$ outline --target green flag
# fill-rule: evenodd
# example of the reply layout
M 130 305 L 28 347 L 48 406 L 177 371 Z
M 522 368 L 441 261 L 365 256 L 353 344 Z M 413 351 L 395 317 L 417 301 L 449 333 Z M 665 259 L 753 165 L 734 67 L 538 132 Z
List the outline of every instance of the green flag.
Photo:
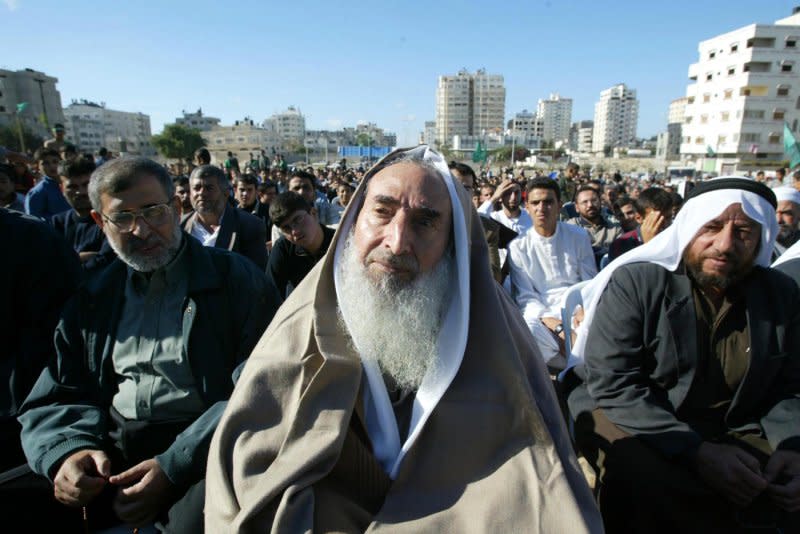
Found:
M 482 146 L 480 140 L 478 142 L 472 156 L 472 161 L 477 163 L 478 162 L 485 162 L 487 158 L 487 152 Z
M 786 121 L 784 124 L 784 151 L 790 162 L 790 168 L 794 168 L 800 164 L 800 147 L 797 142 Z
M 17 113 L 21 113 L 22 112 L 27 108 L 28 104 L 27 102 L 22 102 L 17 104 Z
M 716 155 L 715 151 L 714 151 L 710 145 L 707 145 L 707 148 L 706 153 L 708 157 L 715 157 Z

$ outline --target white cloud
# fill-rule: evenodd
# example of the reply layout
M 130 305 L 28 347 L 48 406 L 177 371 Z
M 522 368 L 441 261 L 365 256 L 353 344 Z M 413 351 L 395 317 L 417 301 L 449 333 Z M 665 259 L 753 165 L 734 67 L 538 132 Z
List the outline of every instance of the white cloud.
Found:
M 4 5 L 5 4 L 9 11 L 16 11 L 19 7 L 19 0 L 3 0 Z

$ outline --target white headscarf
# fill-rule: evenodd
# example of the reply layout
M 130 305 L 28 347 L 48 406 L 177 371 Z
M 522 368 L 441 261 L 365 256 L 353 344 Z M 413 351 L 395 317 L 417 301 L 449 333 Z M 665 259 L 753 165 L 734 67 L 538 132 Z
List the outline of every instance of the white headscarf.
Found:
M 469 246 L 465 215 L 447 164 L 441 155 L 424 144 L 412 149 L 400 149 L 382 160 L 387 163 L 406 153 L 411 153 L 434 165 L 446 186 L 451 200 L 456 271 L 449 293 L 451 297 L 438 338 L 438 357 L 434 360 L 435 366 L 428 370 L 415 397 L 407 440 L 401 444 L 397 423 L 380 368 L 376 362 L 361 360 L 367 381 L 364 393 L 365 413 L 368 431 L 376 457 L 393 480 L 396 475 L 403 458 L 418 437 L 425 423 L 453 380 L 461 364 L 466 346 L 468 331 L 470 298 L 469 283 Z M 337 299 L 341 299 L 339 292 L 341 285 L 338 266 L 342 260 L 342 254 L 347 236 L 352 228 L 363 203 L 366 192 L 364 187 L 364 194 L 350 201 L 357 204 L 347 211 L 339 231 L 342 238 L 338 240 L 335 252 L 334 278 L 337 291 Z M 375 168 L 366 179 L 371 178 L 380 168 Z
M 670 271 L 675 270 L 682 260 L 684 250 L 704 224 L 719 216 L 730 204 L 741 203 L 744 213 L 753 220 L 761 225 L 761 239 L 759 251 L 755 263 L 761 266 L 768 267 L 778 230 L 774 206 L 761 195 L 744 189 L 730 188 L 712 190 L 690 198 L 684 205 L 671 225 L 648 242 L 618 257 L 605 268 L 588 284 L 581 290 L 585 311 L 584 320 L 579 330 L 577 339 L 567 364 L 567 370 L 581 362 L 585 354 L 588 334 L 598 302 L 614 271 L 624 265 L 637 262 L 649 262 L 658 264 Z M 727 176 L 714 179 L 737 179 L 749 182 L 755 182 L 747 178 Z

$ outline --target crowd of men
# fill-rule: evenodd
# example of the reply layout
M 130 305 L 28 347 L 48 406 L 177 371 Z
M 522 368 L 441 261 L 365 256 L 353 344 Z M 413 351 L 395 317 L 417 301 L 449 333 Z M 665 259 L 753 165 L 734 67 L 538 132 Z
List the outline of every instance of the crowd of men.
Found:
M 56 133 L 32 158 L 0 148 L 0 236 L 9 252 L 2 268 L 7 352 L 0 368 L 8 388 L 0 405 L 4 456 L 0 474 L 0 502 L 7 514 L 28 518 L 30 531 L 93 532 L 122 525 L 173 532 L 362 531 L 380 527 L 409 532 L 737 532 L 755 528 L 800 532 L 800 176 L 719 178 L 678 190 L 664 181 L 591 175 L 572 162 L 560 173 L 477 172 L 424 146 L 394 152 L 369 169 L 290 167 L 280 155 L 253 154 L 243 166 L 232 153 L 221 163 L 199 148 L 190 164 L 164 166 L 146 158 L 79 155 Z M 583 306 L 564 316 L 565 295 L 579 290 Z M 598 475 L 590 489 L 577 457 L 582 456 Z

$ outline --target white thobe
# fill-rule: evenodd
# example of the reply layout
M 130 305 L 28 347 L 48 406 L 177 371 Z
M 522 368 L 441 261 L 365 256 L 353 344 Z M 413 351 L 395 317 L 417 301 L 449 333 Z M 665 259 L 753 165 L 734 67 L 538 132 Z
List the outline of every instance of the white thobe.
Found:
M 560 319 L 562 294 L 573 284 L 592 278 L 598 273 L 588 233 L 582 228 L 558 221 L 555 233 L 549 237 L 544 237 L 533 229 L 509 243 L 508 263 L 510 270 L 511 294 L 522 313 L 525 321 L 536 339 L 546 363 L 559 354 L 558 343 L 550 331 L 541 321 L 542 316 Z

